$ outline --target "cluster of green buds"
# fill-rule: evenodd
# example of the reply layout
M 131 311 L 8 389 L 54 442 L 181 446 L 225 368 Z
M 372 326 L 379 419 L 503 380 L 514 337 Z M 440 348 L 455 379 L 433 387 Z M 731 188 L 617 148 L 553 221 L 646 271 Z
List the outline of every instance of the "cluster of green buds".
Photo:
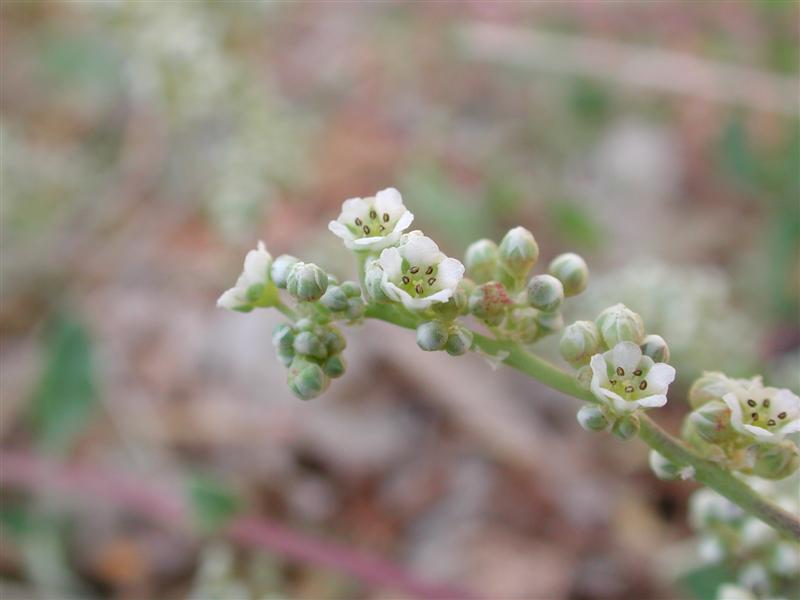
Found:
M 760 376 L 750 379 L 734 379 L 718 372 L 709 372 L 700 377 L 689 391 L 689 401 L 693 409 L 684 422 L 683 435 L 687 442 L 706 457 L 745 474 L 751 474 L 770 479 L 784 478 L 800 468 L 800 397 L 788 390 L 765 386 Z
M 595 321 L 577 321 L 565 328 L 559 346 L 561 356 L 577 370 L 576 378 L 581 386 L 591 391 L 594 401 L 579 410 L 577 417 L 581 427 L 591 431 L 611 431 L 617 438 L 625 440 L 634 437 L 639 431 L 638 411 L 645 408 L 660 407 L 667 403 L 667 388 L 675 378 L 675 369 L 667 363 L 669 359 L 669 349 L 664 339 L 655 334 L 647 335 L 641 316 L 621 303 L 604 310 Z
M 523 227 L 515 227 L 506 233 L 499 246 L 489 238 L 476 241 L 468 247 L 465 257 L 466 271 L 475 283 L 468 300 L 468 311 L 488 326 L 497 337 L 528 345 L 563 328 L 562 306 L 566 297 L 575 296 L 584 290 L 588 283 L 588 269 L 584 260 L 575 253 L 562 254 L 551 262 L 547 273 L 528 278 L 539 257 L 539 247 L 532 233 Z
M 797 594 L 800 589 L 800 544 L 783 538 L 774 530 L 759 520 L 747 514 L 737 506 L 711 490 L 701 489 L 693 494 L 689 504 L 689 522 L 698 535 L 697 552 L 703 565 L 720 565 L 735 577 L 735 581 L 724 584 L 717 591 L 717 600 L 772 600 L 797 598 Z M 794 477 L 779 483 L 753 480 L 749 481 L 760 493 L 791 513 L 800 516 L 800 497 L 796 494 L 800 482 Z

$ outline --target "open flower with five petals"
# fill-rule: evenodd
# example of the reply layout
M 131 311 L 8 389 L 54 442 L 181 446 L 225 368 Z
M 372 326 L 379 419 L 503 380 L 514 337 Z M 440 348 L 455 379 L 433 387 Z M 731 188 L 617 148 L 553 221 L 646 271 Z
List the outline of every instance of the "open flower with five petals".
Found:
M 640 347 L 634 343 L 625 341 L 619 343 L 607 352 L 594 355 L 590 362 L 592 376 L 590 389 L 597 400 L 613 413 L 621 416 L 635 411 L 640 408 L 659 407 L 665 405 L 667 401 L 666 391 L 669 385 L 674 380 L 676 372 L 673 367 L 664 363 L 655 363 L 650 357 L 643 355 Z
M 376 252 L 398 243 L 402 234 L 413 223 L 413 214 L 404 206 L 400 192 L 393 188 L 387 188 L 377 193 L 374 197 L 349 199 L 344 201 L 341 213 L 337 219 L 329 222 L 329 230 L 342 239 L 350 250 Z
M 452 296 L 464 273 L 464 267 L 461 262 L 442 253 L 435 242 L 417 230 L 403 236 L 398 246 L 384 249 L 379 257 L 369 268 L 381 270 L 381 288 L 385 296 L 390 300 L 401 302 L 405 308 L 412 310 L 423 310 L 435 303 L 447 302 Z
M 760 376 L 749 380 L 738 380 L 722 398 L 731 411 L 731 425 L 740 433 L 761 442 L 772 443 L 780 443 L 789 434 L 800 431 L 800 397 L 788 390 L 764 386 Z

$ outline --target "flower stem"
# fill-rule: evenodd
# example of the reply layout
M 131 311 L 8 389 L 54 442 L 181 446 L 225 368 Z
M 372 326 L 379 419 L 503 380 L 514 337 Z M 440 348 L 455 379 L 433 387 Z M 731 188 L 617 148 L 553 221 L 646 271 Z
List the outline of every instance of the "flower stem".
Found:
M 295 322 L 298 318 L 297 313 L 290 307 L 283 303 L 284 302 L 279 301 L 274 307 L 285 316 L 291 320 Z
M 765 499 L 761 497 L 742 481 L 716 464 L 697 455 L 678 440 L 665 431 L 643 412 L 640 416 L 640 438 L 649 446 L 677 465 L 693 467 L 695 479 L 707 486 L 789 538 L 800 540 L 800 519 Z M 493 339 L 474 333 L 474 345 L 487 354 L 501 358 L 502 362 L 528 375 L 551 388 L 581 400 L 589 401 L 593 399 L 591 393 L 579 387 L 574 377 L 545 360 L 524 350 L 514 342 Z M 419 319 L 414 314 L 399 310 L 392 305 L 372 305 L 367 308 L 366 315 L 371 318 L 383 320 L 405 328 L 415 328 Z

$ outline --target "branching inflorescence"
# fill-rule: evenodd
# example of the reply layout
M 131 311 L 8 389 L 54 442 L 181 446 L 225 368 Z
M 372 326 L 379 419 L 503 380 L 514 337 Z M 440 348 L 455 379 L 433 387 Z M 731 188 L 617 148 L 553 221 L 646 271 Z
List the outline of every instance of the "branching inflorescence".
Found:
M 584 260 L 574 252 L 560 255 L 549 264 L 547 273 L 530 276 L 540 254 L 534 235 L 522 227 L 512 228 L 498 244 L 485 238 L 467 247 L 464 263 L 441 252 L 437 244 L 420 231 L 406 231 L 414 220 L 397 190 L 389 188 L 371 197 L 345 200 L 340 216 L 328 226 L 356 256 L 360 281 L 340 281 L 318 266 L 284 254 L 273 260 L 262 242 L 245 257 L 243 272 L 234 286 L 217 300 L 220 307 L 245 312 L 258 308 L 275 307 L 290 320 L 278 326 L 272 338 L 280 361 L 287 367 L 289 389 L 304 401 L 324 393 L 331 380 L 345 374 L 346 364 L 342 354 L 347 343 L 336 323 L 352 324 L 373 317 L 416 330 L 417 345 L 424 351 L 444 351 L 455 357 L 473 349 L 517 369 L 562 392 L 587 402 L 576 414 L 581 427 L 591 431 L 609 431 L 622 441 L 638 436 L 651 447 L 650 464 L 657 476 L 664 479 L 695 478 L 725 497 L 727 502 L 773 527 L 796 552 L 800 536 L 798 510 L 787 510 L 757 494 L 744 480 L 753 476 L 773 480 L 786 478 L 800 468 L 800 397 L 788 390 L 765 387 L 760 378 L 734 379 L 719 373 L 706 373 L 693 384 L 688 398 L 693 410 L 686 416 L 682 443 L 660 429 L 644 412 L 665 405 L 676 371 L 669 363 L 669 345 L 660 335 L 648 334 L 641 316 L 620 303 L 605 309 L 594 321 L 580 320 L 565 327 L 561 311 L 565 300 L 586 290 L 590 273 Z M 572 376 L 531 353 L 538 341 L 561 330 L 560 353 L 575 371 Z M 469 318 L 483 326 L 489 335 L 478 333 L 465 324 Z M 295 306 L 284 304 L 279 291 L 285 290 Z M 754 593 L 765 593 L 762 580 Z

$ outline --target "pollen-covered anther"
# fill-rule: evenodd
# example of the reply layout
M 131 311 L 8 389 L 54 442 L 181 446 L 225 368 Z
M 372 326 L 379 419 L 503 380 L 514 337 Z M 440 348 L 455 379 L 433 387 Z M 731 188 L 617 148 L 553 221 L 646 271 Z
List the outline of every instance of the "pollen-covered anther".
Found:
M 417 266 L 412 266 L 409 270 L 409 272 L 413 274 L 417 274 L 419 271 L 419 267 Z
M 616 370 L 617 375 L 622 376 L 626 375 L 625 374 L 624 369 L 621 367 L 617 367 Z
M 635 389 L 634 386 L 630 385 L 628 385 L 624 388 L 626 393 L 633 393 L 634 389 Z
M 434 277 L 430 277 L 427 281 L 428 285 L 432 285 L 436 282 L 436 278 Z

